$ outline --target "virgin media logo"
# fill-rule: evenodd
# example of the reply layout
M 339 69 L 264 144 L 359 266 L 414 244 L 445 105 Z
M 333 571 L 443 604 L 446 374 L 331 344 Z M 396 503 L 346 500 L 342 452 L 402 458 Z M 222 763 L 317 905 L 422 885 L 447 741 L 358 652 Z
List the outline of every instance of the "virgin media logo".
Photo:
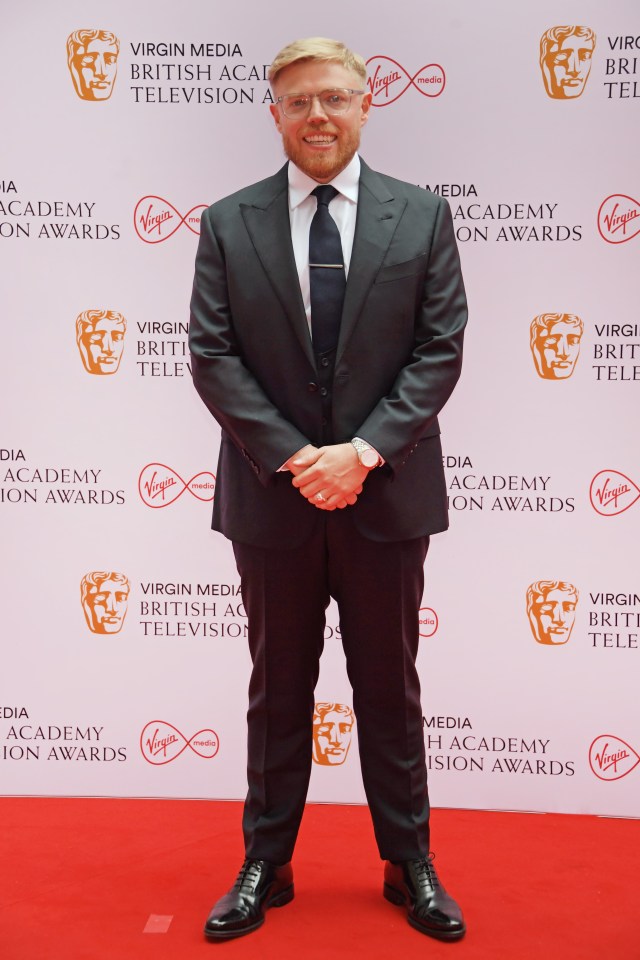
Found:
M 201 729 L 190 738 L 186 738 L 176 727 L 166 721 L 154 720 L 147 724 L 143 729 L 140 736 L 140 749 L 146 761 L 154 765 L 164 765 L 176 759 L 188 748 L 203 759 L 213 759 L 219 750 L 219 740 L 217 734 L 210 728 Z
M 196 205 L 183 215 L 168 201 L 155 195 L 147 195 L 139 200 L 134 211 L 134 227 L 139 238 L 147 243 L 154 244 L 168 240 L 183 224 L 196 235 L 200 235 L 200 222 L 202 210 L 206 209 L 206 204 Z
M 629 774 L 640 762 L 640 756 L 629 744 L 611 734 L 598 736 L 592 743 L 589 750 L 589 761 L 592 771 L 599 779 L 609 781 L 617 780 Z
M 598 513 L 604 516 L 612 516 L 622 513 L 631 507 L 640 497 L 640 488 L 629 478 L 624 474 L 614 470 L 603 470 L 594 476 L 591 482 L 589 493 L 591 505 Z
M 419 611 L 419 636 L 427 638 L 433 636 L 436 632 L 438 628 L 438 618 L 435 610 L 429 607 L 422 607 Z
M 439 64 L 431 63 L 424 66 L 412 75 L 394 59 L 386 56 L 376 55 L 368 60 L 369 75 L 367 81 L 368 88 L 372 95 L 372 105 L 380 107 L 390 105 L 400 98 L 410 87 L 414 87 L 418 92 L 429 98 L 433 98 L 442 95 L 446 82 L 444 70 Z
M 640 203 L 629 196 L 616 194 L 608 197 L 602 202 L 598 211 L 597 221 L 599 233 L 604 240 L 613 244 L 623 243 L 632 239 L 640 233 Z
M 146 505 L 153 508 L 160 508 L 168 506 L 173 503 L 187 490 L 197 499 L 205 502 L 213 500 L 215 489 L 215 475 L 208 471 L 203 471 L 195 475 L 188 481 L 184 481 L 177 472 L 170 467 L 160 463 L 151 463 L 143 468 L 138 479 L 138 490 L 141 498 Z

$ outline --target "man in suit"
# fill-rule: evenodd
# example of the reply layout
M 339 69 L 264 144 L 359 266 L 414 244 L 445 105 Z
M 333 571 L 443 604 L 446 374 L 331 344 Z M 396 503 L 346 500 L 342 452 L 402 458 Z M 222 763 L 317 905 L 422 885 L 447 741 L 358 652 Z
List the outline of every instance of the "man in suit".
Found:
M 243 819 L 246 859 L 233 888 L 213 907 L 204 930 L 209 939 L 225 939 L 251 932 L 262 924 L 267 907 L 286 904 L 293 896 L 292 856 L 311 770 L 314 699 L 328 602 L 336 598 L 357 726 L 362 774 L 380 854 L 385 863 L 384 896 L 407 909 L 409 922 L 421 932 L 446 940 L 459 939 L 466 931 L 459 907 L 442 887 L 429 854 L 429 811 L 419 682 L 415 666 L 425 559 L 430 535 L 447 528 L 446 494 L 437 417 L 459 377 L 466 304 L 450 211 L 441 197 L 372 171 L 357 154 L 361 129 L 370 116 L 364 60 L 336 41 L 314 38 L 291 43 L 276 56 L 269 73 L 275 101 L 270 108 L 289 161 L 278 173 L 212 205 L 203 215 L 191 307 L 190 343 L 195 387 L 222 428 L 213 525 L 233 542 L 248 619 L 252 662 L 248 718 L 248 792 Z

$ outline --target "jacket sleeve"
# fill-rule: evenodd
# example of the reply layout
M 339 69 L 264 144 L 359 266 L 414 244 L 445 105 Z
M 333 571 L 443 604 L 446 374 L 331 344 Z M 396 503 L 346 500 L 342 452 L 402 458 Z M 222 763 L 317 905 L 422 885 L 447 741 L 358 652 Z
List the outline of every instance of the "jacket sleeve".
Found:
M 264 485 L 290 456 L 309 442 L 298 429 L 284 418 L 268 397 L 245 364 L 235 336 L 233 311 L 229 296 L 224 251 L 215 233 L 210 210 L 204 211 L 201 221 L 201 233 L 196 259 L 191 306 L 189 337 L 193 381 L 198 393 L 223 430 L 228 434 Z

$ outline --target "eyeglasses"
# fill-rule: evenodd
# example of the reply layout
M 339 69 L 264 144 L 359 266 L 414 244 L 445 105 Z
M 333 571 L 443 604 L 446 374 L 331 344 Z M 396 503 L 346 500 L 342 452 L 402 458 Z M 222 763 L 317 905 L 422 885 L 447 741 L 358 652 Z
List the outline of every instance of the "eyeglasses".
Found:
M 290 94 L 277 97 L 276 102 L 281 104 L 284 115 L 291 119 L 303 118 L 310 112 L 312 101 L 317 98 L 323 111 L 329 115 L 337 115 L 346 113 L 350 108 L 352 96 L 364 94 L 364 90 L 336 88 L 323 91 L 317 94 Z

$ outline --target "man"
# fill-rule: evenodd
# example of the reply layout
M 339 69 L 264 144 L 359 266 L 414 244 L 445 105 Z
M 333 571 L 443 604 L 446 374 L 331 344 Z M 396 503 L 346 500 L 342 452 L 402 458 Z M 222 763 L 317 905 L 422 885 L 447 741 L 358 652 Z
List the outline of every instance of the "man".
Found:
M 252 669 L 248 718 L 248 792 L 243 819 L 246 859 L 233 889 L 213 907 L 204 931 L 211 939 L 225 939 L 260 927 L 267 907 L 285 904 L 294 896 L 291 859 L 311 772 L 314 699 L 328 602 L 336 598 L 358 732 L 362 774 L 379 850 L 385 866 L 385 897 L 408 908 L 409 922 L 427 935 L 457 940 L 465 931 L 460 909 L 440 885 L 429 854 L 428 803 L 419 682 L 415 666 L 424 563 L 430 534 L 447 528 L 446 495 L 437 417 L 459 377 L 466 305 L 450 213 L 445 202 L 429 192 L 373 172 L 357 155 L 361 129 L 370 117 L 365 62 L 337 41 L 315 38 L 285 46 L 271 65 L 272 114 L 290 162 L 275 175 L 213 205 L 203 213 L 191 308 L 190 342 L 195 387 L 222 428 L 213 526 L 232 540 L 248 617 Z
M 527 612 L 533 636 L 538 643 L 548 645 L 559 645 L 568 642 L 574 624 L 579 591 L 573 584 L 562 581 L 539 581 L 531 584 L 527 591 Z
M 350 747 L 354 716 L 351 708 L 344 704 L 319 702 L 315 706 L 313 720 L 313 759 L 318 765 L 332 766 L 344 763 Z
M 101 30 L 77 30 L 67 38 L 67 54 L 68 66 L 76 93 L 82 99 L 90 101 L 104 101 L 111 97 L 117 73 L 117 62 L 119 54 L 119 40 L 112 32 Z
M 106 375 L 116 373 L 119 367 L 124 347 L 124 339 L 126 331 L 126 318 L 118 312 L 106 310 L 85 310 L 76 318 L 76 341 L 85 370 L 91 374 Z
M 590 27 L 569 25 L 550 28 L 542 35 L 540 43 L 540 66 L 546 91 L 549 97 L 556 99 L 576 99 L 582 95 L 591 69 L 591 61 L 595 46 L 596 38 Z
M 584 326 L 582 319 L 576 315 L 568 314 L 548 313 L 534 317 L 530 327 L 530 347 L 538 375 L 544 379 L 557 380 L 568 379 L 573 374 L 580 350 L 580 342 L 583 334 Z
M 81 582 L 81 601 L 87 624 L 92 632 L 100 634 L 113 634 L 121 631 L 127 611 L 128 599 L 130 590 L 128 578 L 123 574 L 115 572 L 94 571 L 85 575 Z

